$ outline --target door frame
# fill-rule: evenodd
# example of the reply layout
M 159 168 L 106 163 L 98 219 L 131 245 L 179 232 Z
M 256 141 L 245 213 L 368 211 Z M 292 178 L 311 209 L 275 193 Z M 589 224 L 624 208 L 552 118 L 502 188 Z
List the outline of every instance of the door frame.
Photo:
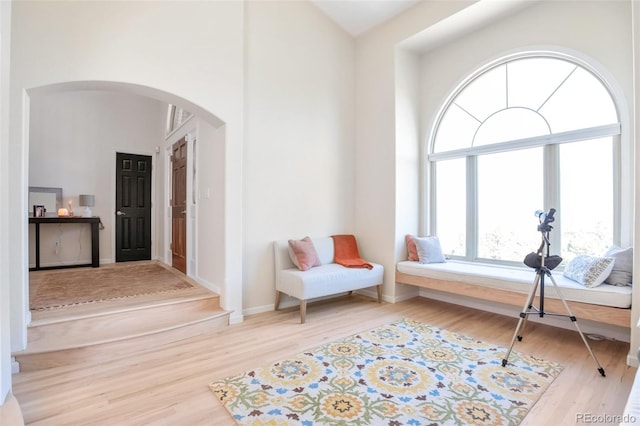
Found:
M 156 222 L 157 208 L 156 197 L 157 192 L 156 188 L 158 179 L 156 163 L 159 150 L 158 146 L 155 151 L 137 150 L 125 147 L 115 147 L 112 151 L 112 155 L 111 164 L 115 167 L 111 167 L 111 174 L 110 178 L 112 183 L 111 187 L 110 204 L 110 209 L 111 213 L 109 218 L 101 218 L 105 226 L 112 230 L 111 235 L 111 261 L 115 264 L 116 256 L 116 185 L 116 171 L 117 153 L 124 153 L 137 155 L 150 156 L 152 164 L 151 181 L 151 259 L 154 260 L 158 259 L 157 253 Z
M 184 128 L 179 128 L 165 139 L 164 157 L 165 161 L 164 174 L 164 199 L 162 204 L 164 212 L 164 253 L 160 256 L 165 264 L 172 265 L 172 252 L 171 248 L 172 236 L 172 226 L 171 219 L 172 215 L 170 203 L 172 182 L 172 175 L 171 158 L 173 145 L 185 136 L 187 140 L 187 158 L 186 191 L 187 196 L 186 211 L 186 275 L 190 277 L 196 277 L 197 241 L 196 217 L 197 213 L 196 202 L 197 180 L 194 176 L 194 162 L 198 160 L 195 157 L 196 133 L 195 120 L 186 121 L 191 126 Z

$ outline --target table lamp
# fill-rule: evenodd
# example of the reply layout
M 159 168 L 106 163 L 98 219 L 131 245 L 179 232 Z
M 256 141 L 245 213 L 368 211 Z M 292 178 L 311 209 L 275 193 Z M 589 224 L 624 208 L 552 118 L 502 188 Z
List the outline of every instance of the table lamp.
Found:
M 92 212 L 91 207 L 94 207 L 95 203 L 95 199 L 94 195 L 79 195 L 79 205 L 85 207 L 85 210 L 83 214 L 83 217 L 92 217 Z

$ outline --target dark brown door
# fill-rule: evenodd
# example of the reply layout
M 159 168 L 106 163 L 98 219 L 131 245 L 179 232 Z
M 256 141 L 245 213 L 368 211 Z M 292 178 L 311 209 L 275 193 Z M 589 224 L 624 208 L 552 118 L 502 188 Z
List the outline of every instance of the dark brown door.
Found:
M 187 245 L 186 236 L 186 217 L 187 207 L 186 184 L 187 156 L 187 142 L 186 137 L 173 144 L 172 153 L 172 195 L 171 199 L 172 221 L 172 241 L 171 245 L 172 253 L 172 266 L 182 272 L 186 274 L 186 250 Z
M 120 153 L 116 153 L 116 262 L 147 260 L 151 259 L 151 172 L 152 158 L 148 156 Z

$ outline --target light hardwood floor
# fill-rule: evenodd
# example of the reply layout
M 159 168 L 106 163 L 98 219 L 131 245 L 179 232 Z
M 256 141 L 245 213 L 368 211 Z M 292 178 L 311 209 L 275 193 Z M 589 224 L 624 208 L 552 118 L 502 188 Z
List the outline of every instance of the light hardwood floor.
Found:
M 244 323 L 155 348 L 140 348 L 133 356 L 115 357 L 98 365 L 80 364 L 14 375 L 14 393 L 22 409 L 26 424 L 49 425 L 232 425 L 233 421 L 208 388 L 209 382 L 271 362 L 315 346 L 406 317 L 425 322 L 486 341 L 508 346 L 516 324 L 516 319 L 422 298 L 417 298 L 396 304 L 378 303 L 364 296 L 354 295 L 309 304 L 307 322 L 300 325 L 298 310 L 293 308 L 246 317 Z M 524 420 L 523 425 L 576 425 L 579 413 L 617 415 L 622 413 L 636 369 L 624 364 L 629 344 L 612 341 L 589 341 L 608 377 L 601 377 L 576 331 L 560 329 L 541 324 L 529 323 L 522 342 L 517 342 L 514 349 L 561 363 L 565 368 Z

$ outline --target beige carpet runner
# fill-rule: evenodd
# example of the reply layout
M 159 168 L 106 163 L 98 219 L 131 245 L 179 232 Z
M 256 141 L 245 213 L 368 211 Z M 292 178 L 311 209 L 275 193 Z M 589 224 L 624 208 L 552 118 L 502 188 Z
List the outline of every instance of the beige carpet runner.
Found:
M 513 352 L 506 368 L 500 365 L 507 348 L 486 343 L 432 326 L 407 319 L 352 336 L 232 377 L 214 381 L 209 387 L 239 425 L 347 425 L 351 426 L 366 425 L 518 425 L 562 369 L 560 365 Z
M 155 262 L 138 262 L 125 265 L 120 264 L 108 265 L 97 268 L 85 268 L 45 271 L 38 271 L 30 274 L 30 310 L 42 310 L 99 301 L 116 299 L 141 295 L 170 292 L 194 287 L 178 274 Z

